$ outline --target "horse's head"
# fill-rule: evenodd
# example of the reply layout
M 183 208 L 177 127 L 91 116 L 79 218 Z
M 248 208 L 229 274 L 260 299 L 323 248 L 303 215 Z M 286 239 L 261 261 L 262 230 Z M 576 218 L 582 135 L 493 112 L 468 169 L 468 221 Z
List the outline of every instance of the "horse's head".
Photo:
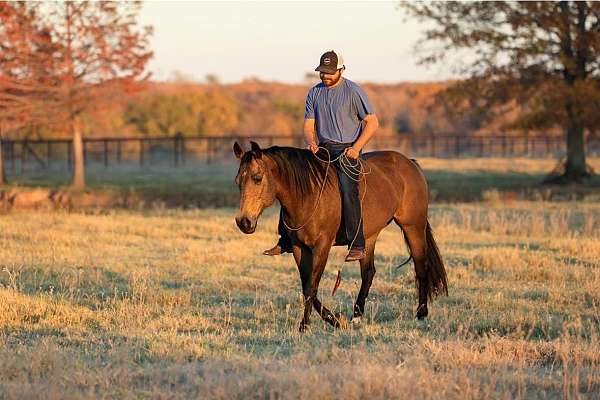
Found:
M 271 171 L 268 165 L 269 160 L 263 156 L 263 152 L 257 143 L 251 141 L 251 151 L 244 152 L 239 144 L 235 142 L 233 149 L 235 155 L 240 161 L 240 166 L 235 181 L 240 190 L 240 210 L 235 219 L 238 226 L 241 231 L 247 234 L 251 234 L 255 231 L 257 222 L 263 210 L 273 204 L 275 200 L 275 190 L 273 178 Z

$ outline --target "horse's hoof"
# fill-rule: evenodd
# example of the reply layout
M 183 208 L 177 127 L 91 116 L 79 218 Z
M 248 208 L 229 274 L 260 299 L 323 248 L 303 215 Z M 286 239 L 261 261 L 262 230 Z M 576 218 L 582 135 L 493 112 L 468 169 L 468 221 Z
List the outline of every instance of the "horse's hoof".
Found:
M 362 316 L 354 316 L 351 320 L 351 324 L 356 327 L 361 326 L 362 322 Z
M 309 328 L 309 324 L 302 322 L 301 322 L 299 326 L 299 332 L 302 333 L 306 332 Z
M 422 305 L 418 307 L 416 315 L 416 319 L 419 320 L 423 320 L 427 317 L 428 313 L 427 305 L 426 304 L 422 304 Z
M 335 322 L 334 326 L 337 328 L 344 329 L 348 329 L 349 325 L 348 321 L 345 316 L 341 313 L 337 313 L 336 315 L 335 313 Z
M 425 321 L 427 319 L 427 315 L 421 315 L 417 314 L 415 318 L 415 320 L 420 321 Z

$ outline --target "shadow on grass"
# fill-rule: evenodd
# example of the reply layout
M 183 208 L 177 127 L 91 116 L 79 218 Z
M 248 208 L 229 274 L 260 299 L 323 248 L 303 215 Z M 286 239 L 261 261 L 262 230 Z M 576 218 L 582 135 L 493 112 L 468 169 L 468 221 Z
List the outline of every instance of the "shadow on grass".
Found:
M 593 177 L 585 184 L 563 185 L 547 185 L 542 183 L 546 175 L 540 174 L 517 173 L 513 172 L 507 173 L 484 171 L 455 172 L 451 171 L 425 171 L 429 183 L 432 200 L 439 202 L 465 202 L 487 200 L 545 200 L 550 201 L 579 200 L 599 200 L 598 191 L 600 187 L 600 176 Z
M 64 267 L 60 271 L 46 268 L 42 266 L 21 267 L 16 273 L 13 280 L 6 274 L 0 275 L 0 286 L 12 287 L 27 295 L 49 294 L 54 297 L 68 299 L 71 304 L 86 307 L 92 310 L 103 308 L 104 304 L 112 300 L 131 296 L 131 290 L 128 280 L 119 274 L 103 268 L 93 267 L 80 268 L 74 267 Z
M 142 166 L 131 164 L 105 167 L 97 164 L 89 165 L 86 170 L 88 191 L 108 190 L 139 195 L 148 203 L 157 203 L 169 207 L 230 207 L 238 205 L 239 193 L 234 181 L 238 166 L 234 163 L 210 164 L 195 162 L 176 168 L 172 166 Z M 546 176 L 541 173 L 505 172 L 494 170 L 448 171 L 425 169 L 430 188 L 431 197 L 434 202 L 465 202 L 487 200 L 599 200 L 600 176 L 591 177 L 586 184 L 560 186 L 541 184 Z M 22 175 L 8 176 L 9 188 L 13 186 L 55 188 L 66 188 L 70 182 L 70 173 L 64 169 L 26 173 Z

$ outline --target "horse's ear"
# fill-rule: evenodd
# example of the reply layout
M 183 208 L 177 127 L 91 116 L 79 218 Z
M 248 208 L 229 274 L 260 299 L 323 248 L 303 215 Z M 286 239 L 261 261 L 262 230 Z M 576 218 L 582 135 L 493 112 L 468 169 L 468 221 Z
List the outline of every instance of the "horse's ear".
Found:
M 252 141 L 250 142 L 251 146 L 251 149 L 255 155 L 256 158 L 260 159 L 261 157 L 262 151 L 260 147 L 256 142 Z
M 239 143 L 236 141 L 233 146 L 233 151 L 237 159 L 241 159 L 242 156 L 244 152 Z

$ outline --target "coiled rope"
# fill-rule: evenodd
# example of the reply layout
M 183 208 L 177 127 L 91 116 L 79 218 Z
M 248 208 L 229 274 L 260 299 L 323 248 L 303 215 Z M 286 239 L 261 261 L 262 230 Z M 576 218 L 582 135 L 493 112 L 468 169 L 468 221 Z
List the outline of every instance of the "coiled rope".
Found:
M 334 159 L 331 159 L 331 154 L 325 147 L 319 146 L 319 149 L 323 149 L 327 154 L 327 160 L 322 159 L 314 152 L 314 156 L 320 161 L 327 164 L 322 185 L 313 210 L 310 215 L 304 223 L 297 227 L 290 227 L 283 217 L 282 220 L 285 227 L 291 231 L 299 231 L 307 225 L 315 214 L 318 208 L 327 180 L 328 172 L 331 164 L 338 161 L 342 171 L 352 180 L 358 183 L 362 178 L 365 185 L 365 189 L 360 203 L 361 207 L 361 215 L 356 233 L 351 243 L 351 247 L 358 236 L 363 213 L 362 204 L 367 192 L 366 180 L 363 176 L 370 174 L 372 171 L 370 167 L 368 172 L 365 172 L 364 167 L 366 164 L 358 157 L 353 163 L 349 157 L 344 152 Z
M 363 202 L 367 192 L 367 182 L 365 176 L 372 172 L 371 166 L 366 172 L 364 167 L 369 164 L 363 162 L 360 156 L 353 161 L 343 151 L 339 156 L 332 160 L 330 152 L 325 147 L 319 146 L 319 149 L 323 149 L 327 154 L 327 160 L 320 158 L 317 153 L 313 153 L 316 158 L 327 165 L 325 174 L 321 188 L 313 211 L 304 223 L 297 227 L 290 227 L 285 220 L 284 214 L 282 220 L 285 227 L 292 231 L 298 231 L 306 226 L 315 214 L 318 208 L 326 184 L 329 169 L 332 163 L 339 161 L 339 165 L 342 171 L 352 180 L 358 183 L 362 179 L 364 183 L 364 191 L 360 201 L 360 217 L 356 232 L 348 248 L 352 248 L 358 235 L 363 218 Z M 341 272 L 342 266 L 337 269 L 337 277 L 332 292 L 332 297 L 341 283 Z

